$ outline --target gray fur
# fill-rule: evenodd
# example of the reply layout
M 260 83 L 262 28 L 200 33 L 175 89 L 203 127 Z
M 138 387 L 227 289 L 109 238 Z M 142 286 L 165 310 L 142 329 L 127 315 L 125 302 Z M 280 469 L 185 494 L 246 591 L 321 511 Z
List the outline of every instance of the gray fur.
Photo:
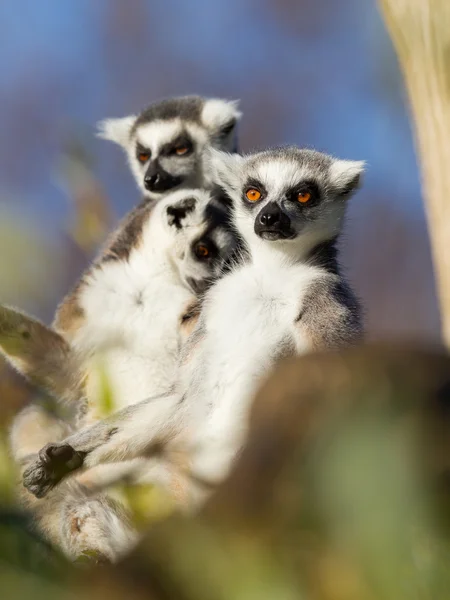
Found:
M 182 120 L 200 123 L 201 111 L 204 105 L 205 99 L 199 96 L 183 96 L 183 97 L 164 99 L 162 101 L 151 104 L 140 113 L 135 122 L 130 133 L 132 135 L 141 124 L 147 123 L 156 120 L 172 120 L 176 118 L 181 118 Z
M 299 325 L 309 338 L 314 350 L 333 349 L 338 349 L 361 342 L 363 335 L 363 329 L 360 303 L 351 289 L 341 276 L 329 274 L 311 285 L 304 299 L 304 308 L 298 319 Z

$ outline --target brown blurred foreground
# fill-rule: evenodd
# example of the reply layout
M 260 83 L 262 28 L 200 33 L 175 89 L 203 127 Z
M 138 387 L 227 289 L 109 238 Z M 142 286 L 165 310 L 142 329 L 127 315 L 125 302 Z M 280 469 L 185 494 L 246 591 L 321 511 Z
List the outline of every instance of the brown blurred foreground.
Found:
M 75 569 L 45 556 L 44 549 L 14 520 L 0 527 L 0 583 L 2 598 L 49 597 L 141 600 L 145 598 L 198 600 L 251 598 L 374 599 L 450 598 L 449 546 L 450 386 L 450 357 L 439 351 L 378 346 L 353 349 L 340 353 L 306 356 L 283 363 L 259 393 L 254 405 L 250 438 L 233 473 L 200 514 L 191 518 L 174 515 L 152 527 L 142 545 L 120 565 Z M 21 533 L 23 550 L 11 553 L 6 546 Z

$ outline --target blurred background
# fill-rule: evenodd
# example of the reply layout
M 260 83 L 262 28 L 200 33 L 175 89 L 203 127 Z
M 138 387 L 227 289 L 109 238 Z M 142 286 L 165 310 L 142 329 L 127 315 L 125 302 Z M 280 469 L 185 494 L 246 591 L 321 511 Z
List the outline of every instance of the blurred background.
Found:
M 439 322 L 428 239 L 414 149 L 400 73 L 375 0 L 200 0 L 163 2 L 148 0 L 39 0 L 1 0 L 0 15 L 0 300 L 27 310 L 50 322 L 58 300 L 69 290 L 109 230 L 140 198 L 120 148 L 94 137 L 97 120 L 138 112 L 150 102 L 172 95 L 197 94 L 240 99 L 244 115 L 240 137 L 242 151 L 290 142 L 332 153 L 342 158 L 367 160 L 367 174 L 363 190 L 352 201 L 343 246 L 343 265 L 365 305 L 368 334 L 371 339 L 400 338 L 436 341 L 439 335 Z

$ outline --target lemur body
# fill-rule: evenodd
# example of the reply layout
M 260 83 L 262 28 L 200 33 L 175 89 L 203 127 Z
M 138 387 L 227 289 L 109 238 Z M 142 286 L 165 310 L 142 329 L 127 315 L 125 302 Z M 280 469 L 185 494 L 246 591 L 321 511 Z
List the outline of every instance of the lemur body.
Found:
M 210 202 L 201 219 L 202 209 L 176 211 L 167 216 L 173 232 L 178 231 L 178 242 L 167 252 L 167 227 L 157 227 L 155 215 L 150 216 L 154 203 L 165 198 L 172 191 L 195 186 L 212 186 L 203 164 L 203 153 L 212 146 L 226 150 L 236 150 L 236 126 L 240 116 L 236 102 L 196 97 L 184 97 L 155 103 L 138 115 L 102 121 L 99 135 L 123 146 L 138 185 L 144 194 L 144 202 L 129 214 L 101 256 L 59 308 L 54 325 L 60 335 L 25 315 L 6 309 L 2 312 L 3 326 L 0 347 L 17 369 L 77 410 L 76 428 L 101 416 L 98 411 L 102 379 L 106 376 L 118 408 L 145 396 L 166 391 L 174 382 L 180 337 L 188 331 L 195 319 L 188 309 L 190 302 L 201 293 L 209 279 L 217 275 L 230 241 L 230 233 L 224 221 L 223 207 Z M 116 546 L 125 546 L 124 540 L 133 537 L 127 522 L 118 528 L 114 516 L 117 512 L 108 499 L 100 496 L 88 501 L 83 485 L 73 482 L 51 502 L 32 506 L 41 527 L 69 556 L 77 556 L 84 548 L 97 550 L 111 559 L 117 558 Z M 69 433 L 69 425 L 51 417 L 36 406 L 22 413 L 15 421 L 11 433 L 13 452 L 19 463 L 26 465 L 30 452 L 36 452 L 43 442 L 62 438 Z M 83 476 L 83 483 L 107 484 L 109 473 L 128 473 L 128 464 L 97 469 Z M 89 511 L 81 510 L 84 525 L 78 532 L 56 534 L 65 521 L 78 522 L 83 496 Z M 207 239 L 208 256 L 195 256 L 190 242 L 198 242 L 203 233 Z M 145 481 L 145 473 L 155 472 L 145 460 L 139 474 Z M 164 478 L 167 472 L 156 467 L 156 471 Z M 39 430 L 39 423 L 44 424 L 45 430 Z M 24 502 L 31 506 L 29 496 Z
M 178 190 L 156 203 L 146 203 L 133 210 L 110 240 L 102 254 L 88 270 L 74 290 L 59 307 L 54 331 L 12 309 L 2 308 L 0 312 L 0 346 L 12 364 L 31 379 L 58 396 L 63 397 L 80 412 L 72 430 L 102 418 L 99 376 L 108 378 L 115 408 L 121 408 L 137 400 L 167 393 L 176 381 L 181 341 L 193 315 L 191 308 L 198 300 L 198 294 L 218 275 L 234 248 L 235 238 L 229 228 L 227 209 L 205 190 Z M 121 549 L 136 539 L 120 505 L 95 491 L 125 475 L 140 483 L 157 481 L 170 488 L 173 480 L 170 472 L 151 459 L 97 467 L 72 481 L 48 501 L 38 504 L 25 497 L 24 501 L 36 515 L 42 530 L 70 556 L 76 557 L 85 549 L 96 550 L 110 559 L 116 559 Z M 70 427 L 36 407 L 19 415 L 12 427 L 11 437 L 14 456 L 23 465 L 28 464 L 31 450 L 38 451 L 44 439 L 53 440 L 62 432 L 67 436 Z M 67 520 L 84 526 L 60 529 Z M 40 430 L 39 423 L 45 423 L 45 431 Z M 55 540 L 55 531 L 62 532 Z
M 236 127 L 241 115 L 237 108 L 237 102 L 214 98 L 204 98 L 196 96 L 186 96 L 161 101 L 151 105 L 139 114 L 117 119 L 106 119 L 99 124 L 99 136 L 119 144 L 125 151 L 131 170 L 140 189 L 146 199 L 158 200 L 168 191 L 183 188 L 206 188 L 213 183 L 204 164 L 205 149 L 213 148 L 233 152 L 237 151 L 237 140 Z
M 151 399 L 132 406 L 93 427 L 73 435 L 60 444 L 48 444 L 24 475 L 24 483 L 32 493 L 42 497 L 59 481 L 63 472 L 68 473 L 74 470 L 67 458 L 84 467 L 122 459 L 150 455 L 154 446 L 186 452 L 196 480 L 219 481 L 225 476 L 245 438 L 248 410 L 256 389 L 281 355 L 301 353 L 321 348 L 339 348 L 359 341 L 362 331 L 358 302 L 340 274 L 336 259 L 335 242 L 341 230 L 347 199 L 358 186 L 363 163 L 336 160 L 319 153 L 289 147 L 244 157 L 213 153 L 212 166 L 216 179 L 225 189 L 233 202 L 233 222 L 248 248 L 248 259 L 227 274 L 207 292 L 198 323 L 185 345 L 178 389 L 161 403 Z
M 96 411 L 102 391 L 101 382 L 106 375 L 113 398 L 113 406 L 119 409 L 148 397 L 166 393 L 171 390 L 177 377 L 182 320 L 208 282 L 218 276 L 234 247 L 234 237 L 227 224 L 226 210 L 208 192 L 201 190 L 180 190 L 167 195 L 157 203 L 146 203 L 133 210 L 112 238 L 103 254 L 88 270 L 71 294 L 63 301 L 57 312 L 54 327 L 70 344 L 84 370 L 88 373 L 86 395 L 88 402 L 86 418 L 98 418 Z

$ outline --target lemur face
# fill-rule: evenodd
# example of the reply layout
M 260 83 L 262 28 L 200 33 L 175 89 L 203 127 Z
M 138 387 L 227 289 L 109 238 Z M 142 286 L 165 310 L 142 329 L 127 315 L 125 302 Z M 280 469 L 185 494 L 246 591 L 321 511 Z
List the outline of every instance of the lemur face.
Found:
M 235 225 L 245 239 L 255 237 L 272 242 L 288 242 L 308 238 L 319 243 L 335 236 L 340 232 L 348 198 L 358 186 L 363 169 L 363 162 L 338 160 L 318 152 L 291 147 L 271 150 L 244 157 L 228 155 L 224 153 L 212 152 L 210 162 L 217 182 L 222 185 L 232 199 Z
M 100 123 L 100 136 L 116 142 L 124 148 L 127 153 L 130 166 L 140 188 L 148 198 L 159 199 L 164 193 L 183 187 L 201 187 L 206 183 L 203 167 L 203 155 L 205 150 L 214 147 L 222 150 L 235 151 L 237 146 L 236 135 L 236 125 L 241 115 L 237 109 L 236 102 L 217 99 L 205 99 L 198 97 L 184 97 L 160 102 L 152 105 L 137 116 L 106 120 Z
M 174 240 L 171 249 L 171 255 L 183 281 L 187 285 L 198 295 L 205 291 L 210 284 L 220 275 L 227 260 L 235 249 L 236 239 L 231 229 L 227 209 L 208 192 L 201 190 L 181 190 L 172 194 L 163 201 L 166 219 L 166 226 Z

